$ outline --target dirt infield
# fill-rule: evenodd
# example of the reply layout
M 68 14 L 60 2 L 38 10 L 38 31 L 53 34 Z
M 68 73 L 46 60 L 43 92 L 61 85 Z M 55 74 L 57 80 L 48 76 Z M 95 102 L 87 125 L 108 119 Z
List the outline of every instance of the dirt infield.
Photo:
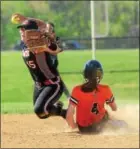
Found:
M 48 119 L 44 120 L 41 120 L 36 117 L 36 115 L 30 114 L 31 115 L 21 114 L 23 115 L 17 114 L 9 114 L 1 115 L 1 125 L 2 123 L 1 130 L 2 128 L 1 135 L 1 147 L 4 148 L 139 148 L 139 127 L 138 129 L 139 124 L 139 120 L 138 115 L 139 107 L 135 108 L 130 107 L 126 107 L 125 110 L 127 116 L 126 116 L 122 118 L 126 121 L 131 118 L 131 120 L 129 124 L 131 127 L 131 129 L 113 130 L 106 129 L 103 133 L 99 134 L 90 134 L 82 135 L 75 130 L 76 131 L 71 131 L 63 119 L 58 117 L 52 117 Z M 137 113 L 135 113 L 136 115 L 132 117 L 131 115 L 132 111 Z M 120 111 L 118 111 L 118 115 Z

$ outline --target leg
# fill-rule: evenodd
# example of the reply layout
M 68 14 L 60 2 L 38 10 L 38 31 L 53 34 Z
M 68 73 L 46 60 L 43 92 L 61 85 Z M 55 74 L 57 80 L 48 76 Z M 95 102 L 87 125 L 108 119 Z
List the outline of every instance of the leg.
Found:
M 107 112 L 106 112 L 102 120 L 98 123 L 93 123 L 92 125 L 85 127 L 81 127 L 83 126 L 78 125 L 79 131 L 82 133 L 97 133 L 101 132 L 109 118 L 109 116 Z
M 62 116 L 65 120 L 66 118 L 67 109 L 62 109 L 63 107 L 63 103 L 60 101 L 57 102 L 53 105 L 56 105 L 58 108 L 59 106 L 59 108 L 61 112 L 60 111 L 60 116 Z
M 43 90 L 44 89 L 35 84 L 34 87 L 33 100 L 33 104 L 35 107 L 35 104 L 39 96 Z M 36 111 L 37 109 L 34 108 L 34 112 L 35 111 L 37 112 L 35 112 L 37 116 L 41 119 L 47 118 L 48 116 L 47 115 L 43 115 L 43 114 L 44 113 L 40 114 Z
M 53 84 L 45 87 L 44 88 L 41 92 L 37 98 L 35 102 L 34 109 L 35 112 L 39 118 L 46 118 L 51 115 L 57 115 L 59 110 L 58 109 L 57 107 L 53 105 L 61 96 L 63 91 L 63 88 L 61 84 Z
M 63 106 L 63 103 L 61 101 L 58 101 L 60 98 L 63 92 L 65 87 L 64 85 L 64 82 L 61 80 L 60 85 L 61 85 L 61 93 L 60 94 L 58 94 L 56 98 L 57 98 L 57 101 L 56 102 L 54 102 L 55 100 L 53 100 L 51 101 L 50 105 L 55 105 L 58 109 L 57 109 L 58 111 L 56 112 L 55 109 L 52 108 L 52 111 L 50 112 L 51 113 L 51 115 L 56 115 L 55 113 L 58 113 L 58 115 L 62 116 L 65 119 L 66 118 L 67 109 L 62 109 Z M 58 101 L 58 102 L 57 102 Z M 55 103 L 55 104 L 54 104 Z
M 64 88 L 64 93 L 68 99 L 70 96 L 70 95 L 69 91 L 67 87 L 61 77 L 61 81 Z M 57 71 L 60 77 L 60 74 L 58 70 Z
M 42 92 L 43 88 L 35 84 L 34 86 L 33 99 L 33 104 L 34 106 L 37 99 L 41 92 Z

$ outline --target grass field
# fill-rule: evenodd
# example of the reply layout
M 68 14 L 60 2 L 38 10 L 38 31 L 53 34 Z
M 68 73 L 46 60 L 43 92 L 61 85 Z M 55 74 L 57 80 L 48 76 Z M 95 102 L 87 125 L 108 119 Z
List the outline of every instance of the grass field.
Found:
M 128 103 L 138 103 L 139 95 L 139 50 L 138 49 L 134 50 L 96 50 L 96 59 L 100 60 L 103 65 L 104 71 L 104 77 L 102 81 L 103 84 L 109 84 L 112 89 L 116 98 L 117 102 L 121 104 Z M 21 56 L 21 52 L 1 52 L 1 103 L 2 101 L 1 108 L 2 108 L 1 113 L 32 113 L 33 111 L 32 100 L 33 82 L 23 61 Z M 70 91 L 73 86 L 83 82 L 82 73 L 73 73 L 76 72 L 82 72 L 84 64 L 87 60 L 91 59 L 92 55 L 90 50 L 86 50 L 84 51 L 67 51 L 60 54 L 59 57 L 60 64 L 59 65 L 59 70 L 64 80 Z M 68 101 L 63 94 L 61 100 L 65 102 L 65 107 Z M 72 72 L 66 75 L 64 72 Z

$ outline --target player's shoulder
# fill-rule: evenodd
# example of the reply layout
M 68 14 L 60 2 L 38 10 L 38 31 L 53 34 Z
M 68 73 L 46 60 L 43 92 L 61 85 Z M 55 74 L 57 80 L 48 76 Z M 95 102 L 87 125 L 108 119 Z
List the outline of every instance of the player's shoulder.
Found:
M 109 85 L 105 84 L 99 84 L 98 87 L 99 89 L 104 90 L 109 90 L 110 89 Z
M 79 100 L 79 85 L 77 85 L 73 87 L 72 92 L 70 98 L 71 103 L 73 103 L 77 105 Z
M 73 91 L 77 91 L 81 89 L 81 85 L 77 85 L 73 87 Z
M 81 95 L 81 85 L 77 85 L 75 86 L 74 86 L 72 90 L 72 94 L 77 96 Z
M 110 95 L 111 97 L 113 93 L 112 92 L 111 87 L 110 89 L 109 85 L 100 84 L 99 86 L 99 90 L 102 94 L 103 95 L 107 97 L 108 98 L 110 98 Z

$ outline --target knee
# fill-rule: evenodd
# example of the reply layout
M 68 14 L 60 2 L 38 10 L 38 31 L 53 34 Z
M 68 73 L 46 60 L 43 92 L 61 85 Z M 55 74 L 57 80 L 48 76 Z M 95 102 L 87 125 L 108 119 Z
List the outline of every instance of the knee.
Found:
M 37 117 L 40 119 L 45 119 L 49 117 L 49 115 L 47 115 L 44 113 L 36 113 Z
M 36 106 L 34 107 L 34 111 L 38 118 L 43 119 L 45 119 L 49 117 L 49 115 L 45 113 L 42 109 Z

